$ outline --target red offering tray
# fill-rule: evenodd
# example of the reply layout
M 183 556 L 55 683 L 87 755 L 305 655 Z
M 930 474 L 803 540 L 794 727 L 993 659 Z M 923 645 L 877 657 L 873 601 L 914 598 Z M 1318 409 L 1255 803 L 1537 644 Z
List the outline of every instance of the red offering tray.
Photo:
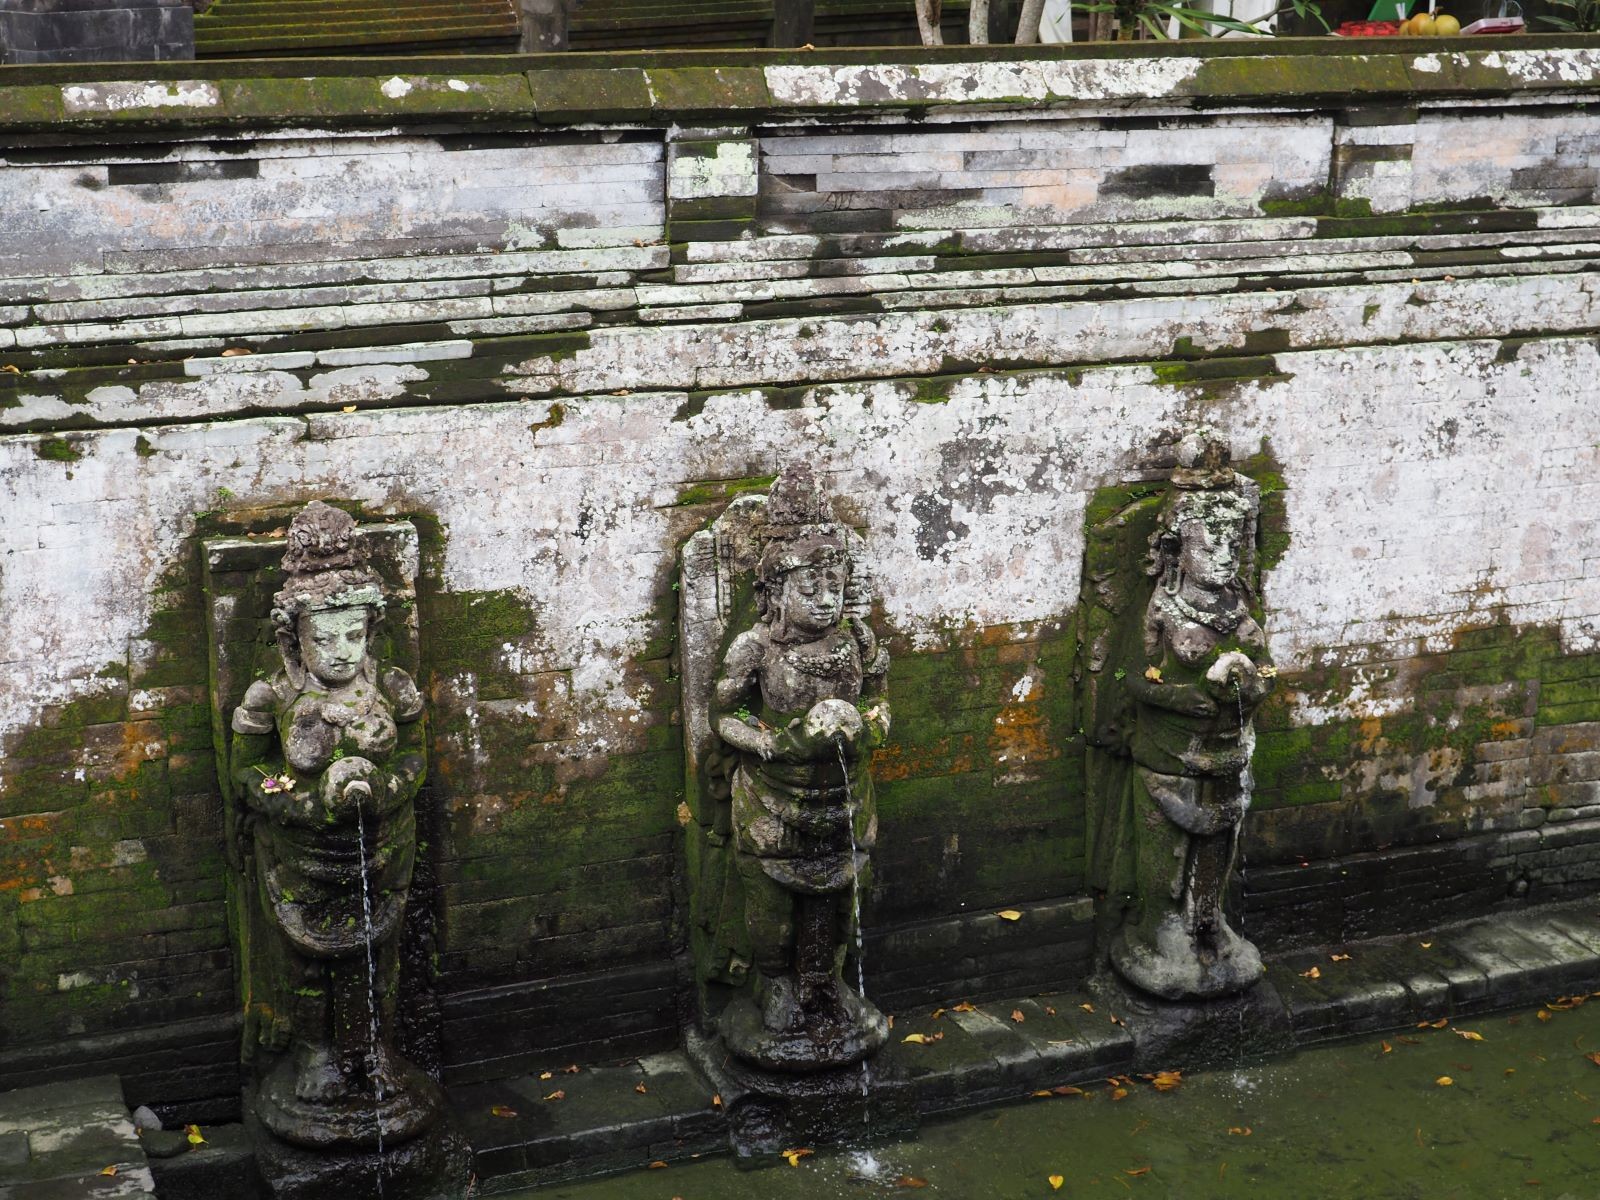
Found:
M 1400 27 L 1399 21 L 1368 21 L 1346 21 L 1334 31 L 1334 36 L 1355 37 L 1396 36 Z

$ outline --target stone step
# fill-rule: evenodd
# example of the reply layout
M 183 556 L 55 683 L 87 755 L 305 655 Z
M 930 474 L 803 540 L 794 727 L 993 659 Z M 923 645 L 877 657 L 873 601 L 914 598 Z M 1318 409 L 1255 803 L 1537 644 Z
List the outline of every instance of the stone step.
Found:
M 113 1074 L 0 1092 L 0 1200 L 94 1200 L 154 1195 L 154 1186 L 145 1155 L 124 1100 L 121 1081 Z
M 1417 1025 L 1586 995 L 1600 987 L 1600 902 L 1589 901 L 1502 914 L 1425 933 L 1289 954 L 1270 961 L 1266 983 L 1244 999 L 1208 1008 L 1131 999 L 1115 985 L 971 1005 L 959 1002 L 896 1013 L 888 1044 L 872 1065 L 882 1101 L 925 1118 L 982 1105 L 1059 1098 L 1053 1087 L 1121 1087 L 1116 1078 L 1201 1065 L 1177 1047 L 1214 1044 L 1200 1055 L 1208 1066 L 1271 1044 L 1300 1047 L 1359 1034 L 1403 1032 Z M 728 1148 L 728 1119 L 718 1096 L 682 1051 L 613 1065 L 549 1064 L 549 1079 L 534 1076 L 455 1087 L 449 1092 L 463 1133 L 473 1146 L 485 1195 L 576 1177 L 723 1152 Z M 1230 1029 L 1208 1032 L 1206 1021 L 1225 1008 Z M 1252 1028 L 1242 1044 L 1231 1025 L 1243 1014 Z M 1255 1035 L 1265 1023 L 1281 1027 L 1284 1038 Z

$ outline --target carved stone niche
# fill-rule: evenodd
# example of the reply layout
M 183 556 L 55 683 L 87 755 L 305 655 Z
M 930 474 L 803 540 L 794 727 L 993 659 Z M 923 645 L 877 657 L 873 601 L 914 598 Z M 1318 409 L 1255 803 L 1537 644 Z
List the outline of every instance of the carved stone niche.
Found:
M 284 538 L 214 538 L 202 544 L 212 678 L 211 709 L 226 806 L 231 877 L 228 903 L 243 1010 L 242 1057 L 248 1069 L 246 1115 L 266 1192 L 276 1200 L 309 1200 L 333 1195 L 360 1200 L 451 1200 L 466 1193 L 469 1151 L 448 1125 L 444 1096 L 435 1080 L 404 1053 L 405 1032 L 425 1029 L 431 996 L 424 973 L 416 969 L 420 912 L 408 904 L 417 848 L 415 800 L 426 774 L 426 712 L 415 682 L 419 656 L 414 584 L 418 562 L 416 529 L 406 522 L 359 526 L 345 513 L 315 500 L 295 516 Z
M 860 974 L 846 963 L 858 951 L 859 903 L 867 883 L 877 823 L 869 760 L 888 732 L 889 710 L 883 687 L 889 658 L 868 624 L 872 590 L 858 534 L 836 520 L 808 465 L 786 467 L 768 495 L 739 495 L 708 529 L 690 537 L 681 555 L 680 640 L 687 776 L 686 844 L 695 1011 L 687 1039 L 691 1053 L 722 1095 L 736 1152 L 746 1156 L 859 1135 L 868 1097 L 894 1090 L 870 1063 L 887 1038 L 887 1020 L 861 993 Z M 873 1108 L 875 1130 L 892 1128 L 886 1112 Z
M 1168 479 L 1103 490 L 1089 507 L 1083 580 L 1080 679 L 1087 735 L 1088 877 L 1098 896 L 1097 950 L 1130 1007 L 1141 1010 L 1149 1055 L 1182 1051 L 1193 1061 L 1246 1050 L 1272 1050 L 1283 1037 L 1281 1006 L 1256 996 L 1263 970 L 1260 954 L 1225 913 L 1241 829 L 1250 801 L 1254 711 L 1273 688 L 1275 675 L 1264 634 L 1256 556 L 1260 508 L 1258 485 L 1232 468 L 1227 446 L 1215 432 L 1202 428 L 1180 438 Z M 1241 1008 L 1237 1030 L 1250 1029 L 1251 1046 L 1236 1046 L 1234 1023 L 1215 1020 L 1219 1005 Z M 1214 1027 L 1229 1026 L 1221 1043 Z

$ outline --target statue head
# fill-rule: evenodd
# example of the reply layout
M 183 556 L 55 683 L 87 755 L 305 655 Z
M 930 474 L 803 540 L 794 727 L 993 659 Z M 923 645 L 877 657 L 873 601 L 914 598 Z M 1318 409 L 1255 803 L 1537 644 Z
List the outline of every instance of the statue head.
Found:
M 834 518 L 809 465 L 800 461 L 785 468 L 773 485 L 767 502 L 766 543 L 755 573 L 758 610 L 778 641 L 815 640 L 838 626 L 845 612 L 852 573 L 846 530 Z
M 335 687 L 353 681 L 367 663 L 370 634 L 384 606 L 382 593 L 355 540 L 355 523 L 349 514 L 314 500 L 291 521 L 283 564 L 286 580 L 274 599 L 272 617 L 286 672 L 295 687 L 304 688 L 308 676 Z
M 1187 434 L 1178 445 L 1178 463 L 1150 541 L 1151 550 L 1146 569 L 1173 593 L 1186 581 L 1212 592 L 1236 585 L 1249 594 L 1258 503 L 1254 484 L 1231 468 L 1228 446 L 1213 430 L 1203 429 Z

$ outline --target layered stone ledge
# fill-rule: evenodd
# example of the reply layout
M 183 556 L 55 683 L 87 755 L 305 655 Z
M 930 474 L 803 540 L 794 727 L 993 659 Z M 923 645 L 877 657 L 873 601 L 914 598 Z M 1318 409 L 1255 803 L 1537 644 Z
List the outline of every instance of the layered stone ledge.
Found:
M 1379 47 L 1363 39 L 1281 39 L 1268 43 L 1099 44 L 1032 48 L 1024 59 L 1011 48 L 943 48 L 938 50 L 679 52 L 644 54 L 375 59 L 309 66 L 299 60 L 13 68 L 0 77 L 0 131 L 239 125 L 369 125 L 422 118 L 474 123 L 507 118 L 559 124 L 575 122 L 759 121 L 791 115 L 977 111 L 997 105 L 1043 108 L 1210 107 L 1271 99 L 1289 101 L 1334 97 L 1371 103 L 1489 92 L 1511 96 L 1592 91 L 1600 75 L 1600 38 L 1542 34 L 1505 38 L 1391 39 Z

